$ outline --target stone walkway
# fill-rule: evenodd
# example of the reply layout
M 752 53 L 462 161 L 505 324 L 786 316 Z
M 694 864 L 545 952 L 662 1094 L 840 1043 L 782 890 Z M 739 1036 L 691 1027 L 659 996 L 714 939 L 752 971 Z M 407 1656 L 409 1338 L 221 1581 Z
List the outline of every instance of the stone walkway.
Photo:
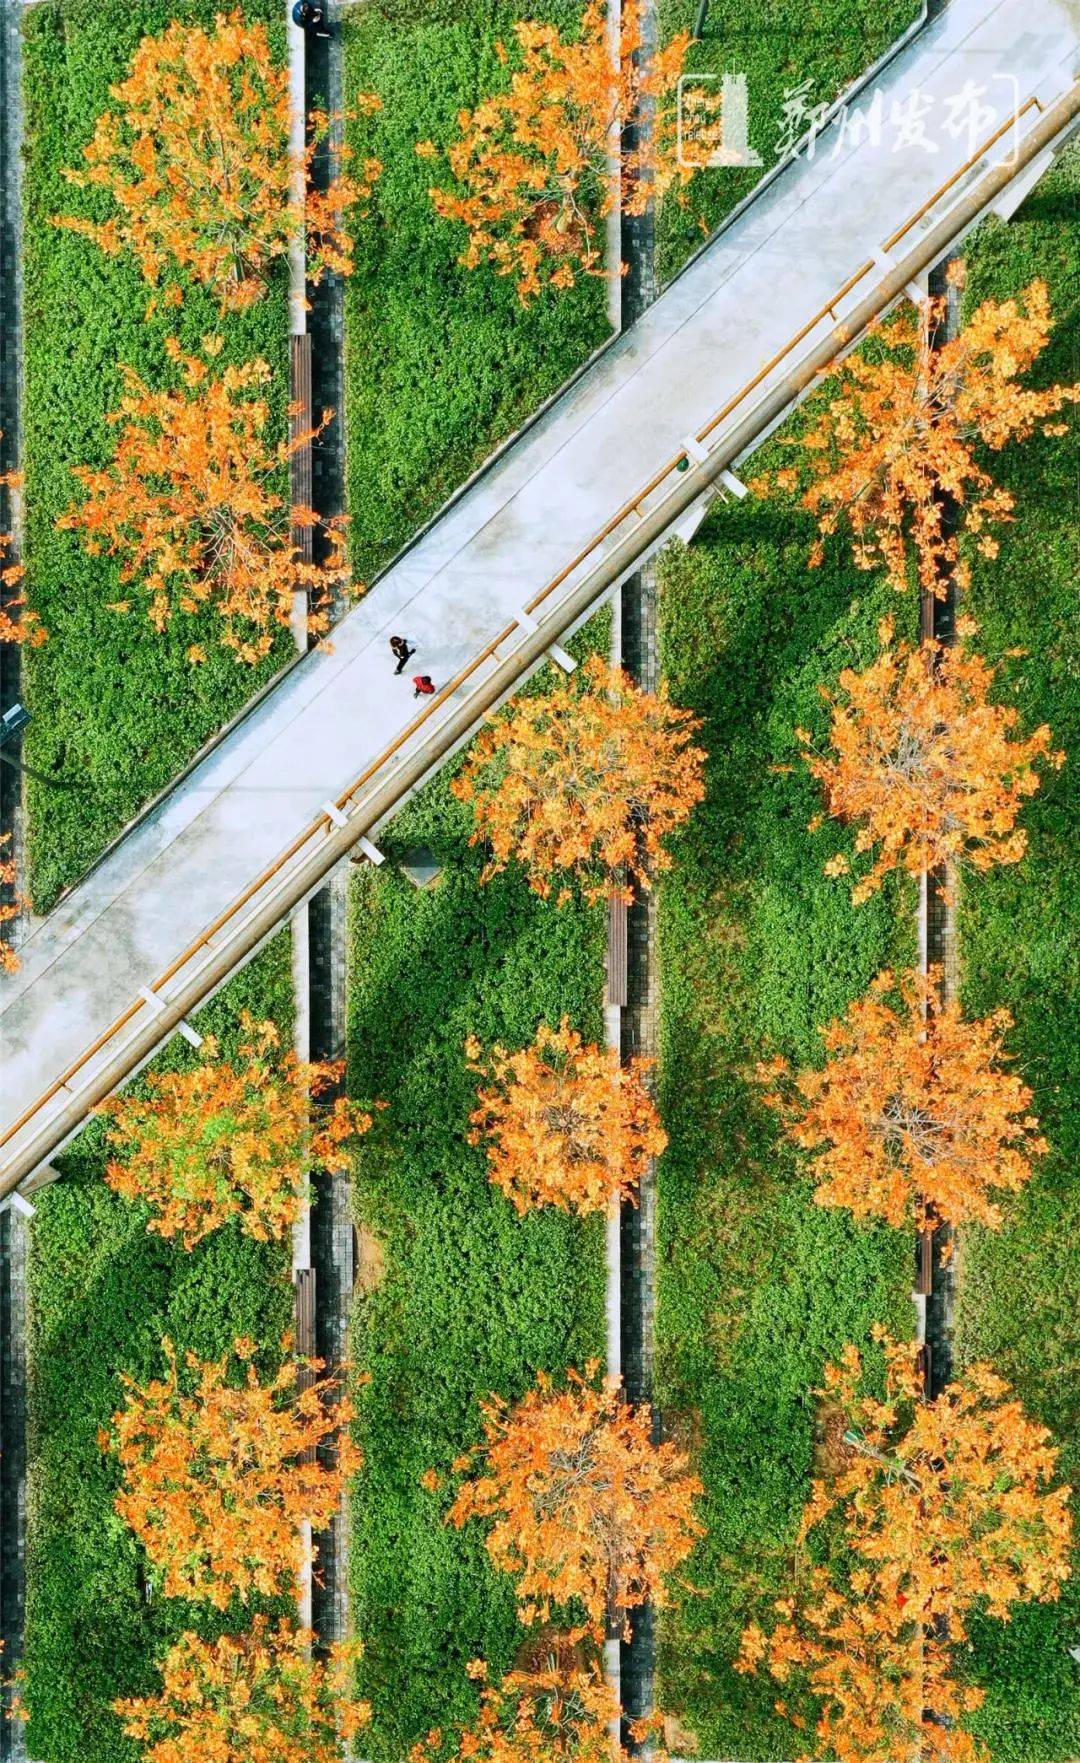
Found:
M 142 1034 L 156 1006 L 138 996 L 407 725 L 416 711 L 408 680 L 394 675 L 387 640 L 395 630 L 417 645 L 416 665 L 441 685 L 477 656 L 576 556 L 601 527 L 879 248 L 884 237 L 927 203 L 1021 97 L 1052 101 L 1073 85 L 1080 23 L 1076 0 L 956 0 L 880 75 L 880 132 L 840 116 L 818 140 L 816 152 L 787 169 L 510 449 L 497 458 L 392 567 L 335 631 L 332 649 L 307 656 L 73 891 L 24 944 L 22 971 L 3 983 L 4 1121 L 11 1122 L 124 1010 L 136 1003 L 136 1029 Z M 972 129 L 947 127 L 956 100 L 975 87 L 985 111 Z M 573 570 L 549 602 L 552 619 L 592 577 L 593 562 Z M 919 111 L 925 144 L 896 151 L 896 128 Z M 482 669 L 447 706 L 447 715 L 482 697 Z M 861 281 L 852 303 L 889 279 L 886 262 Z M 402 750 L 424 754 L 432 737 L 421 728 Z M 942 209 L 980 174 L 976 167 L 959 178 Z M 937 207 L 906 239 L 906 250 L 940 213 Z M 32 1135 L 30 1127 L 8 1143 L 7 1158 Z M 527 647 L 527 623 L 505 645 Z M 615 551 L 626 525 L 597 552 Z

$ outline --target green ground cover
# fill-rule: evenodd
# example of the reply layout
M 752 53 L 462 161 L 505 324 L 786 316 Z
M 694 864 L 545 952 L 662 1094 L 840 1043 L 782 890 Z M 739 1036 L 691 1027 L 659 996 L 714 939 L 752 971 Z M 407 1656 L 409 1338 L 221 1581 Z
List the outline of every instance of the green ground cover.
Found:
M 110 1704 L 117 1696 L 147 1693 L 156 1687 L 155 1661 L 184 1627 L 215 1634 L 226 1624 L 208 1607 L 147 1595 L 141 1550 L 113 1510 L 116 1466 L 98 1450 L 97 1435 L 121 1403 L 123 1371 L 143 1380 L 165 1372 L 160 1340 L 168 1333 L 179 1351 L 218 1357 L 244 1332 L 265 1345 L 264 1369 L 269 1372 L 293 1307 L 289 1245 L 258 1245 L 231 1226 L 216 1231 L 190 1253 L 146 1231 L 147 1209 L 116 1197 L 104 1184 L 104 1122 L 89 1125 L 61 1160 L 63 1179 L 36 1196 L 29 1271 L 29 1450 L 27 1590 L 25 1657 L 29 1755 L 56 1763 L 137 1763 L 142 1749 L 125 1739 Z M 286 932 L 270 946 L 196 1018 L 202 1033 L 216 1033 L 225 1049 L 235 1040 L 241 1010 L 276 1020 L 286 1041 L 292 1034 L 290 942 Z M 178 1064 L 194 1056 L 176 1039 L 161 1060 Z
M 907 1233 L 857 1225 L 844 1213 L 819 1209 L 749 1080 L 756 1059 L 780 1053 L 801 1063 L 821 1061 L 816 1027 L 842 1011 L 881 968 L 915 959 L 914 896 L 910 887 L 889 887 L 872 901 L 853 909 L 847 882 L 823 876 L 824 859 L 850 841 L 833 823 L 812 837 L 806 825 L 821 804 L 798 758 L 797 725 L 824 736 L 828 719 L 818 686 L 833 683 L 841 667 L 873 657 L 879 617 L 902 610 L 896 594 L 833 555 L 819 571 L 805 569 L 813 524 L 797 510 L 753 499 L 716 510 L 690 549 L 674 548 L 662 563 L 662 661 L 673 698 L 703 717 L 702 743 L 709 753 L 708 796 L 675 846 L 676 864 L 660 896 L 661 1000 L 660 1101 L 671 1143 L 658 1172 L 657 1393 L 667 1431 L 691 1444 L 706 1488 L 703 1515 L 709 1532 L 686 1570 L 691 1589 L 661 1622 L 658 1704 L 695 1738 L 704 1757 L 770 1759 L 791 1755 L 792 1729 L 773 1714 L 774 1684 L 731 1671 L 742 1627 L 790 1582 L 792 1543 L 818 1450 L 816 1396 L 823 1367 L 848 1340 L 864 1344 L 876 1319 L 902 1337 L 911 1331 L 911 1244 Z
M 364 870 L 354 885 L 350 940 L 349 1083 L 353 1094 L 390 1103 L 360 1158 L 356 1202 L 368 1269 L 384 1262 L 384 1275 L 355 1304 L 353 1360 L 373 1380 L 360 1394 L 359 1436 L 367 1459 L 354 1503 L 350 1569 L 355 1623 L 366 1648 L 360 1685 L 375 1707 L 364 1755 L 397 1763 L 433 1723 L 448 1729 L 476 1709 L 463 1666 L 473 1656 L 486 1657 L 495 1676 L 509 1665 L 522 1638 L 508 1580 L 490 1569 L 479 1526 L 449 1531 L 441 1522 L 450 1491 L 427 1492 L 418 1480 L 427 1467 L 446 1474 L 454 1457 L 480 1437 L 478 1401 L 488 1390 L 520 1395 L 540 1368 L 556 1371 L 604 1354 L 602 1220 L 584 1224 L 546 1210 L 521 1219 L 488 1181 L 485 1157 L 464 1136 L 477 1082 L 463 1055 L 466 1034 L 516 1047 L 529 1042 L 540 1019 L 556 1025 L 564 1014 L 589 1038 L 602 1039 L 604 914 L 573 903 L 559 910 L 532 895 L 519 875 L 505 874 L 480 888 L 481 855 L 467 847 L 470 816 L 441 779 L 429 786 L 379 838 L 389 860 L 382 871 Z M 418 893 L 397 869 L 395 860 L 418 843 L 428 844 L 445 871 L 436 890 Z
M 919 0 L 759 0 L 750 8 L 738 0 L 710 0 L 702 37 L 689 51 L 686 66 L 688 74 L 746 74 L 749 144 L 762 160 L 758 168 L 718 168 L 697 176 L 688 188 L 686 205 L 668 201 L 657 227 L 658 270 L 666 281 L 726 213 L 747 194 L 784 151 L 785 99 L 804 85 L 807 107 L 829 103 L 883 52 L 920 13 Z M 695 28 L 701 0 L 658 0 L 661 31 L 666 38 Z M 796 139 L 805 131 L 805 123 L 793 131 Z
M 189 349 L 219 325 L 216 304 L 192 289 L 180 314 L 142 322 L 150 292 L 129 258 L 107 259 L 95 244 L 49 225 L 57 212 L 107 215 L 109 199 L 67 185 L 60 170 L 80 164 L 82 150 L 141 36 L 160 31 L 174 16 L 211 23 L 221 0 L 46 0 L 25 12 L 24 92 L 25 416 L 28 598 L 49 632 L 49 642 L 27 655 L 24 697 L 34 716 L 25 738 L 25 762 L 43 774 L 77 781 L 79 789 L 59 789 L 27 780 L 27 884 L 37 910 L 46 910 L 148 798 L 155 794 L 292 650 L 287 632 L 261 670 L 245 668 L 216 644 L 213 615 L 176 617 L 165 634 L 156 633 L 137 604 L 127 617 L 107 609 L 123 596 L 116 561 L 86 556 L 76 534 L 53 530 L 77 489 L 68 469 L 75 464 L 102 465 L 112 454 L 107 414 L 119 401 L 119 363 L 131 363 L 149 383 L 164 383 L 164 337 L 175 332 Z M 276 371 L 274 427 L 283 434 L 288 388 L 286 277 L 281 273 L 253 311 L 224 320 L 224 362 L 263 356 Z M 277 0 L 246 0 L 246 16 L 270 21 L 275 51 L 284 54 L 284 10 Z M 199 639 L 208 651 L 206 664 L 194 668 L 185 659 L 188 646 Z
M 1006 1227 L 999 1235 L 972 1229 L 965 1234 L 960 1261 L 956 1345 L 961 1362 L 985 1356 L 1012 1382 L 1028 1409 L 1052 1429 L 1063 1448 L 1062 1471 L 1074 1487 L 1080 1485 L 1080 1195 L 1076 1177 L 1080 1146 L 1075 1049 L 1080 1007 L 1080 861 L 1077 851 L 1080 709 L 1077 584 L 1080 579 L 1080 430 L 1074 417 L 1069 437 L 1029 441 L 994 461 L 995 477 L 1017 495 L 1017 517 L 996 564 L 976 561 L 968 608 L 980 622 L 979 646 L 997 662 L 1019 647 L 1027 653 L 1003 661 L 1002 691 L 1019 706 L 1026 728 L 1048 721 L 1069 758 L 1062 772 L 1051 774 L 1024 812 L 1030 850 L 1022 864 L 975 878 L 962 894 L 959 923 L 963 999 L 969 1012 L 980 1014 L 1005 1004 L 1017 1020 L 1009 1042 L 1035 1094 L 1035 1107 L 1052 1148 L 1032 1186 L 1005 1207 Z M 976 1625 L 972 1675 L 990 1691 L 976 1724 L 998 1763 L 1061 1763 L 1080 1754 L 1080 1666 L 1065 1652 L 1080 1636 L 1080 1562 L 1060 1604 L 1020 1609 L 1007 1627 Z M 1076 227 L 1080 157 L 1075 151 L 1040 184 L 1009 226 L 988 221 L 969 244 L 967 304 L 1013 295 L 1037 276 L 1047 281 L 1057 325 L 1055 337 L 1036 371 L 1039 383 L 1080 380 L 1080 233 Z

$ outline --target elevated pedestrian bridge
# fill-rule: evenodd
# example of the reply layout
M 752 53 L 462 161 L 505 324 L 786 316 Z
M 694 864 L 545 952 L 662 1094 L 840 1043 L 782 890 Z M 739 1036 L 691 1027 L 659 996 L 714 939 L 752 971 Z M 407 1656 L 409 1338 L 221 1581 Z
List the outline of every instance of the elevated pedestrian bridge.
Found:
M 953 0 L 885 69 L 848 109 L 711 241 L 639 322 L 600 354 L 578 380 L 441 514 L 334 631 L 332 648 L 305 656 L 76 886 L 22 946 L 20 971 L 3 982 L 0 1196 L 31 1174 L 76 1130 L 92 1106 L 137 1069 L 351 850 L 377 861 L 376 830 L 408 796 L 612 589 L 675 531 L 688 532 L 711 496 L 741 490 L 733 470 L 804 392 L 827 362 L 920 279 L 987 208 L 1010 209 L 1068 135 L 1080 110 L 1080 0 Z M 415 667 L 435 679 L 437 696 L 414 703 L 408 676 L 395 677 L 387 639 L 397 631 L 416 645 Z

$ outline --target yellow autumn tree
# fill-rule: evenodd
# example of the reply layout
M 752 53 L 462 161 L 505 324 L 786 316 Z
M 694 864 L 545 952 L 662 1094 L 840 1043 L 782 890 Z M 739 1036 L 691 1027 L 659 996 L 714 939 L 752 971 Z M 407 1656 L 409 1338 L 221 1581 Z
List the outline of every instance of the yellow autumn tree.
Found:
M 28 903 L 17 890 L 17 864 L 14 858 L 3 854 L 11 839 L 11 834 L 0 834 L 0 889 L 5 893 L 0 899 L 0 927 L 17 919 Z M 5 935 L 0 934 L 0 971 L 16 972 L 20 965 L 19 959 Z
M 124 1373 L 125 1403 L 99 1435 L 99 1446 L 115 1455 L 123 1480 L 114 1508 L 144 1546 L 151 1565 L 162 1573 L 165 1596 L 207 1601 L 223 1611 L 233 1601 L 290 1594 L 303 1565 L 313 1563 L 315 1553 L 301 1544 L 300 1526 L 307 1522 L 316 1533 L 327 1529 L 338 1508 L 344 1487 L 363 1461 L 347 1430 L 354 1410 L 333 1379 L 318 1377 L 323 1365 L 287 1357 L 275 1375 L 263 1382 L 253 1362 L 254 1343 L 244 1336 L 236 1341 L 233 1356 L 205 1363 L 189 1352 L 181 1370 L 171 1340 L 163 1340 L 167 1374 L 142 1386 Z M 317 1455 L 329 1445 L 334 1453 L 332 1467 Z
M 360 212 L 382 168 L 376 159 L 352 169 L 350 150 L 336 140 L 335 118 L 314 112 L 308 120 L 307 145 L 296 161 L 290 154 L 290 89 L 288 68 L 275 65 L 264 23 L 247 23 L 238 10 L 217 14 L 213 31 L 177 19 L 161 35 L 142 38 L 125 79 L 110 89 L 114 107 L 102 115 L 84 152 L 85 168 L 63 172 L 76 188 L 107 192 L 116 210 L 104 222 L 80 216 L 58 216 L 53 224 L 90 238 L 108 255 L 132 252 L 148 284 L 166 283 L 168 303 L 180 302 L 184 277 L 209 288 L 224 311 L 244 309 L 259 299 L 272 266 L 286 257 L 295 241 L 306 240 L 308 279 L 316 284 L 329 269 L 348 275 L 354 262 L 351 216 Z M 313 161 L 320 152 L 331 159 L 331 174 L 325 190 L 312 182 Z M 360 112 L 379 108 L 378 98 L 361 93 L 353 103 Z
M 259 1241 L 284 1239 L 299 1216 L 308 1192 L 308 1168 L 346 1169 L 351 1145 L 371 1127 L 371 1115 L 341 1096 L 325 1107 L 317 1099 L 341 1077 L 341 1064 L 300 1062 L 293 1051 L 277 1052 L 278 1031 L 272 1022 L 256 1022 L 246 1011 L 240 1021 L 247 1036 L 234 1059 L 223 1058 L 214 1037 L 205 1038 L 197 1062 L 186 1070 L 151 1074 L 144 1089 L 109 1099 L 100 1110 L 112 1120 L 107 1140 L 115 1152 L 105 1172 L 108 1185 L 126 1200 L 146 1202 L 152 1212 L 146 1228 L 168 1239 L 179 1235 L 188 1249 L 225 1222 L 236 1218 L 243 1233 Z
M 859 1349 L 847 1346 L 840 1365 L 827 1368 L 823 1396 L 836 1417 L 835 1467 L 814 1484 L 800 1525 L 795 1588 L 775 1604 L 775 1621 L 745 1630 L 736 1670 L 767 1669 L 785 1689 L 777 1708 L 813 1738 L 813 1755 L 843 1763 L 892 1763 L 911 1754 L 964 1763 L 986 1756 L 961 1723 L 982 1703 L 983 1691 L 954 1681 L 954 1655 L 967 1639 L 966 1619 L 975 1608 L 1004 1621 L 1018 1602 L 1056 1600 L 1070 1571 L 1070 1488 L 1055 1486 L 1058 1452 L 1047 1429 L 1030 1420 L 1003 1380 L 984 1364 L 972 1365 L 933 1402 L 921 1401 L 916 1348 L 895 1342 L 879 1327 L 874 1331 L 887 1360 L 885 1400 L 867 1394 Z M 812 1729 L 789 1701 L 790 1690 L 801 1683 L 811 1691 L 821 1711 Z
M 699 87 L 684 91 L 681 130 L 676 101 L 691 35 L 685 31 L 643 55 L 642 6 L 631 0 L 620 11 L 617 66 L 603 0 L 588 0 L 577 37 L 568 41 L 555 25 L 522 19 L 513 26 L 516 41 L 510 50 L 498 43 L 497 52 L 508 73 L 505 87 L 457 116 L 459 135 L 445 153 L 453 184 L 429 191 L 436 213 L 465 227 L 468 241 L 460 261 L 469 269 L 489 261 L 500 275 L 514 275 L 519 296 L 526 303 L 545 288 L 571 287 L 580 274 L 602 275 L 603 220 L 619 202 L 624 213 L 641 215 L 650 202 L 683 185 L 722 148 L 720 99 Z M 632 146 L 624 130 L 647 114 L 649 127 L 636 131 Z M 421 142 L 416 151 L 429 160 L 440 156 L 432 142 Z
M 212 374 L 207 359 L 186 355 L 173 338 L 166 345 L 181 374 L 180 385 L 153 391 L 130 367 L 122 367 L 125 395 L 109 419 L 117 432 L 113 458 L 105 468 L 73 467 L 84 496 L 57 521 L 58 528 L 79 532 L 87 553 L 121 558 L 120 582 L 137 587 L 154 628 L 162 631 L 176 615 L 210 607 L 220 620 L 220 641 L 243 663 L 255 664 L 269 653 L 275 627 L 289 628 L 296 593 L 307 596 L 309 630 L 317 634 L 327 629 L 329 596 L 348 579 L 342 519 L 320 521 L 309 507 L 290 506 L 287 492 L 289 460 L 329 422 L 277 442 L 268 439 L 270 367 L 259 359 Z M 305 561 L 299 540 L 301 530 L 318 528 L 328 553 L 324 562 Z M 210 359 L 221 350 L 221 338 L 206 338 L 203 353 Z M 204 658 L 197 645 L 188 652 L 193 662 Z
M 475 1763 L 628 1763 L 628 1753 L 612 1744 L 611 1729 L 620 1716 L 620 1704 L 594 1656 L 583 1655 L 579 1637 L 572 1633 L 550 1638 L 545 1659 L 533 1666 L 509 1672 L 497 1683 L 488 1683 L 486 1662 L 472 1659 L 466 1667 L 467 1675 L 482 1686 L 478 1718 L 456 1740 L 452 1756 Z M 408 1763 L 440 1763 L 446 1754 L 443 1733 L 436 1728 L 410 1750 Z M 657 1720 L 635 1722 L 635 1736 L 643 1739 L 657 1729 Z M 651 1745 L 650 1756 L 661 1756 Z
M 687 1458 L 669 1441 L 654 1443 L 650 1412 L 623 1402 L 618 1379 L 597 1384 L 595 1363 L 582 1376 L 571 1368 L 560 1390 L 544 1372 L 516 1406 L 493 1394 L 481 1406 L 485 1440 L 455 1461 L 455 1472 L 466 1474 L 446 1519 L 457 1528 L 475 1517 L 489 1523 L 486 1546 L 494 1565 L 515 1578 L 522 1622 L 543 1622 L 575 1605 L 583 1608 L 594 1636 L 602 1636 L 608 1604 L 625 1610 L 648 1601 L 657 1606 L 667 1603 L 667 1578 L 688 1557 L 703 1529 L 693 1506 L 703 1487 L 689 1469 Z
M 984 557 L 999 554 L 994 529 L 1011 520 L 1016 498 L 992 479 L 985 456 L 1038 433 L 1058 436 L 1065 426 L 1049 419 L 1080 399 L 1080 385 L 1036 389 L 1022 383 L 1047 345 L 1053 325 L 1046 285 L 1034 280 L 1017 298 L 980 305 L 953 340 L 931 343 L 942 316 L 942 302 L 931 302 L 928 319 L 909 305 L 875 332 L 880 348 L 850 355 L 827 374 L 814 421 L 792 444 L 801 449 L 800 465 L 756 479 L 755 488 L 800 488 L 804 506 L 817 516 L 820 538 L 810 557 L 811 566 L 821 564 L 825 538 L 845 526 L 851 533 L 855 563 L 863 570 L 884 567 L 895 588 L 909 585 L 911 558 L 921 588 L 942 595 L 951 576 L 963 588 L 970 573 L 962 551 L 966 536 Z M 956 529 L 945 522 L 946 499 L 960 511 Z
M 581 1214 L 606 1211 L 612 1195 L 634 1200 L 644 1168 L 668 1143 L 644 1080 L 652 1061 L 636 1058 L 623 1065 L 616 1051 L 585 1043 L 564 1018 L 557 1031 L 541 1023 L 532 1046 L 511 1053 L 497 1043 L 485 1057 L 478 1040 L 471 1036 L 465 1047 L 471 1064 L 487 1079 L 470 1119 L 469 1142 L 486 1146 L 491 1179 L 521 1214 L 542 1204 Z
M 843 669 L 835 695 L 826 694 L 831 714 L 829 751 L 815 751 L 810 733 L 796 729 L 810 771 L 823 787 L 829 814 L 858 827 L 854 851 L 875 854 L 872 868 L 852 889 L 856 903 L 878 890 L 886 873 L 900 866 L 913 875 L 956 862 L 979 870 L 1019 862 L 1026 850 L 1027 835 L 1016 823 L 1024 801 L 1039 789 L 1039 766 L 1061 767 L 1065 755 L 1051 747 L 1051 731 L 1045 724 L 1025 738 L 1017 734 L 1018 708 L 991 700 L 996 670 L 961 642 L 952 647 L 894 642 L 891 621 L 881 622 L 882 652 L 866 670 Z M 828 874 L 847 874 L 849 859 L 839 854 L 825 865 Z M 961 639 L 976 629 L 972 619 L 956 621 Z M 809 824 L 812 831 L 822 824 L 818 816 Z
M 466 764 L 451 786 L 457 798 L 473 805 L 475 825 L 470 843 L 489 843 L 493 854 L 482 875 L 485 881 L 515 861 L 524 868 L 533 891 L 548 898 L 554 881 L 579 876 L 586 899 L 601 899 L 612 890 L 629 901 L 633 883 L 643 887 L 672 861 L 663 842 L 704 796 L 704 752 L 690 743 L 699 723 L 690 712 L 672 706 L 663 687 L 656 695 L 638 688 L 624 672 L 592 656 L 573 678 L 547 694 L 518 697 L 473 743 Z M 560 905 L 572 896 L 569 884 L 556 894 Z
M 12 533 L 0 530 L 0 643 L 8 642 L 37 647 L 46 640 L 47 634 L 37 614 L 32 611 L 22 611 L 26 600 L 19 590 L 25 578 L 25 568 L 13 555 L 14 542 Z M 23 477 L 17 472 L 0 473 L 0 498 L 21 486 Z
M 1030 1110 L 1033 1093 L 1020 1077 L 1003 1070 L 1005 1035 L 1014 1020 L 1004 1008 L 977 1022 L 964 1019 L 958 1002 L 941 1000 L 938 976 L 883 971 L 844 1016 L 821 1030 L 827 1059 L 823 1069 L 796 1072 L 782 1059 L 758 1066 L 759 1077 L 770 1086 L 765 1100 L 784 1115 L 792 1141 L 810 1154 L 819 1205 L 848 1207 L 856 1216 L 877 1216 L 898 1227 L 915 1218 L 920 1229 L 930 1220 L 955 1225 L 976 1221 L 997 1229 L 1002 1219 L 994 1192 L 1017 1192 L 1031 1177 L 1033 1160 L 1049 1149 Z
M 370 1708 L 355 1697 L 355 1669 L 361 1649 L 357 1643 L 335 1644 L 325 1660 L 312 1656 L 313 1633 L 283 1618 L 276 1624 L 260 1613 L 244 1632 L 210 1641 L 187 1631 L 170 1648 L 161 1666 L 162 1686 L 157 1694 L 121 1699 L 113 1704 L 128 1738 L 142 1745 L 145 1763 L 335 1763 L 340 1763 L 341 1747 L 362 1732 L 370 1717 Z

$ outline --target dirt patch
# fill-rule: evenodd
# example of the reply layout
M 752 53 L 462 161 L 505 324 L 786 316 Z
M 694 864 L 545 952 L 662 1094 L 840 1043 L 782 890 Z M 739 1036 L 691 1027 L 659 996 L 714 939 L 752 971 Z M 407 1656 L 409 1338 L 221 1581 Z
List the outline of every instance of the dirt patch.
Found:
M 663 1737 L 664 1749 L 671 1758 L 678 1758 L 697 1756 L 700 1747 L 697 1735 L 676 1717 L 666 1714 L 663 1718 Z
M 386 1272 L 386 1254 L 383 1242 L 364 1226 L 354 1224 L 354 1291 L 366 1297 L 378 1289 L 382 1283 Z

